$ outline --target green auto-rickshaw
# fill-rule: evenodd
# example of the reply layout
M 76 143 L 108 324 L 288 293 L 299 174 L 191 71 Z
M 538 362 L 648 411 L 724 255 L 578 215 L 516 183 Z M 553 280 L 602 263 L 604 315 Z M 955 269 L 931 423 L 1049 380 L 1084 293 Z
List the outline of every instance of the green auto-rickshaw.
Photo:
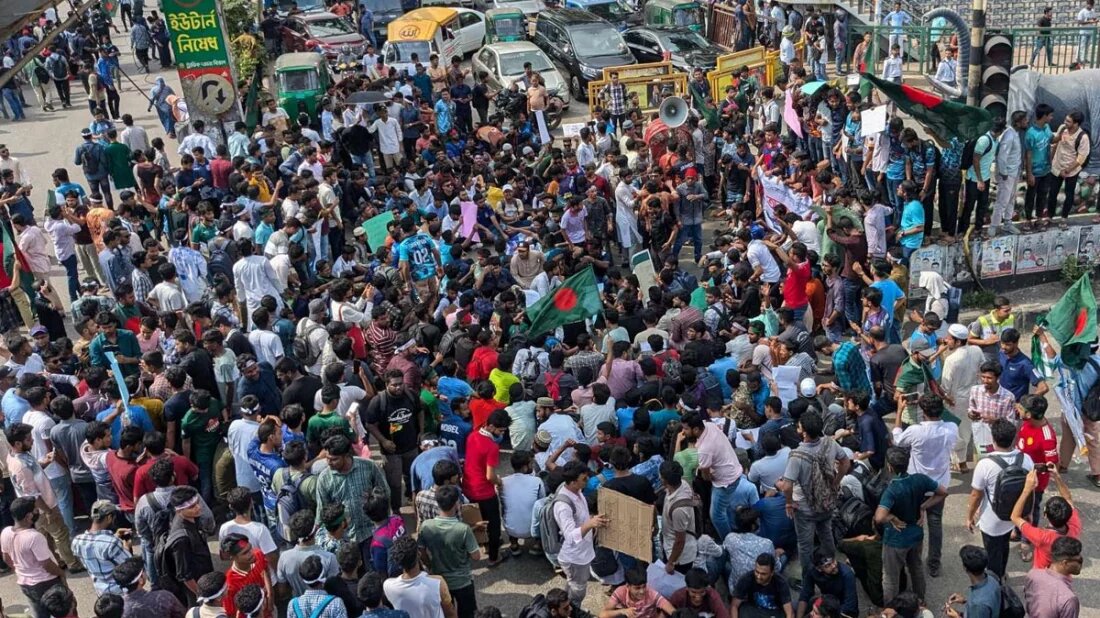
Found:
M 310 52 L 281 54 L 276 61 L 274 74 L 275 88 L 278 105 L 284 109 L 292 119 L 297 118 L 300 113 L 307 113 L 312 121 L 318 121 L 321 110 L 321 102 L 332 83 L 332 77 L 325 58 L 322 54 Z
M 666 25 L 685 26 L 697 31 L 701 31 L 704 23 L 704 14 L 702 6 L 698 2 L 679 0 L 648 0 L 644 6 L 645 25 Z
M 491 8 L 485 12 L 485 43 L 490 44 L 500 42 L 509 42 L 526 40 L 528 28 L 526 18 L 521 10 L 509 8 Z

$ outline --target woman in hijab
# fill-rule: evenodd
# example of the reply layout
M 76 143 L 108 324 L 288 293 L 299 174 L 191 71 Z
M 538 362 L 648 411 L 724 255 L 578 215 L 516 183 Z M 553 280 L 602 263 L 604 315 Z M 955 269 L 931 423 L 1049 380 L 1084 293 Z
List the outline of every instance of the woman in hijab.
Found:
M 175 139 L 174 122 L 171 103 L 167 99 L 175 94 L 171 87 L 167 85 L 163 77 L 157 77 L 156 82 L 150 93 L 150 103 L 147 112 L 155 107 L 159 118 L 162 125 L 169 138 Z
M 939 273 L 934 271 L 921 271 L 919 277 L 919 287 L 927 292 L 924 311 L 920 312 L 913 310 L 910 314 L 910 319 L 918 324 L 923 322 L 925 314 L 930 312 L 936 314 L 941 319 L 941 325 L 936 334 L 937 338 L 941 339 L 947 335 L 948 324 L 947 317 L 949 309 L 948 292 L 950 287 Z

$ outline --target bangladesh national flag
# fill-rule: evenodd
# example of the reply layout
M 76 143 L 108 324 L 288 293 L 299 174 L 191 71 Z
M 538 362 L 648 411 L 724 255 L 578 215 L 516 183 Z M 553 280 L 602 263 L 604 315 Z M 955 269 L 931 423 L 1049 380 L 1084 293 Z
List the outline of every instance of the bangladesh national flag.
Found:
M 561 286 L 555 289 L 528 308 L 526 314 L 530 322 L 527 335 L 534 336 L 553 330 L 562 325 L 578 322 L 596 315 L 603 307 L 593 270 L 590 266 L 566 279 Z
M 885 94 L 902 111 L 911 116 L 940 138 L 946 141 L 955 136 L 962 141 L 974 140 L 991 129 L 994 116 L 988 110 L 959 103 L 945 99 L 935 94 L 903 84 L 898 84 L 880 79 L 868 73 L 862 73 L 863 85 L 870 84 Z
M 1097 302 L 1092 290 L 1090 277 L 1087 273 L 1074 283 L 1046 315 L 1043 325 L 1061 347 L 1062 362 L 1067 366 L 1079 370 L 1084 366 L 1089 355 L 1089 346 L 1097 341 Z

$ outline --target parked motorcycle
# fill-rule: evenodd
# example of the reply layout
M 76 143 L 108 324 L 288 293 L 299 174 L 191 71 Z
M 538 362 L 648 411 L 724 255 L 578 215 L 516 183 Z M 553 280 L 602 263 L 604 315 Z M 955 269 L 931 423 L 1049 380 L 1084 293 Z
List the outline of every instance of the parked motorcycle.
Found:
M 495 99 L 496 112 L 491 118 L 495 120 L 506 119 L 510 121 L 514 120 L 520 112 L 527 111 L 527 97 L 525 93 L 518 90 L 506 89 L 500 92 Z M 557 94 L 557 90 L 548 92 L 548 102 L 544 114 L 548 130 L 553 130 L 560 127 L 564 105 L 564 101 Z

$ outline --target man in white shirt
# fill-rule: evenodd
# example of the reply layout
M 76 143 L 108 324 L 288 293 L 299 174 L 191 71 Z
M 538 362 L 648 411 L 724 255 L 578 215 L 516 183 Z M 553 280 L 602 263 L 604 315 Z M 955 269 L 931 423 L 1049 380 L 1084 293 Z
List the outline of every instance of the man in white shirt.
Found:
M 897 414 L 892 433 L 893 442 L 898 447 L 910 449 L 908 474 L 925 474 L 943 488 L 950 487 L 950 457 L 959 438 L 957 425 L 943 421 L 944 399 L 928 391 L 920 397 L 919 404 L 924 421 L 903 429 L 901 425 L 903 415 Z M 942 524 L 944 501 L 927 510 L 928 548 L 927 562 L 928 572 L 932 577 L 938 577 L 941 565 L 943 530 Z
M 285 355 L 284 348 L 278 335 L 268 329 L 271 319 L 270 313 L 265 308 L 261 307 L 253 311 L 250 315 L 254 328 L 248 335 L 248 340 L 252 344 L 258 361 L 267 363 L 272 367 Z
M 1097 23 L 1097 17 L 1094 7 L 1094 0 L 1086 0 L 1085 6 L 1079 10 L 1076 16 L 1076 22 L 1081 28 L 1080 32 L 1076 59 L 1078 63 L 1084 63 L 1088 56 L 1094 31 Z
M 989 570 L 1003 578 L 1006 569 L 1010 548 L 1010 539 L 1014 526 L 1011 520 L 1001 519 L 995 511 L 1000 502 L 996 493 L 998 482 L 1009 466 L 1018 466 L 1029 471 L 1035 467 L 1030 457 L 1015 448 L 1017 432 L 1015 425 L 1007 419 L 999 418 L 991 424 L 994 451 L 982 458 L 975 467 L 972 479 L 966 522 L 967 530 L 973 533 L 976 526 L 980 530 L 984 546 L 989 556 Z
M 587 583 L 590 578 L 590 566 L 595 557 L 594 548 L 594 530 L 608 526 L 609 520 L 606 515 L 591 516 L 582 492 L 591 473 L 586 465 L 576 461 L 571 461 L 562 468 L 563 482 L 549 507 L 562 535 L 562 545 L 558 555 L 558 561 L 565 575 L 569 600 L 578 607 L 582 605 L 587 591 Z
M 604 422 L 616 422 L 615 399 L 610 396 L 610 390 L 605 383 L 593 383 L 592 388 L 593 402 L 580 407 L 579 412 L 583 429 L 585 440 L 590 446 L 598 445 L 597 434 L 597 427 Z
M 162 280 L 150 292 L 147 300 L 153 301 L 159 311 L 180 312 L 187 306 L 187 301 L 178 280 L 175 266 L 171 264 L 164 264 L 157 268 Z
M 399 121 L 389 114 L 389 110 L 384 106 L 379 106 L 379 116 L 367 128 L 369 132 L 377 134 L 379 151 L 382 155 L 383 170 L 388 172 L 398 168 L 402 160 L 402 133 Z
M 254 396 L 245 396 L 241 402 L 240 411 L 241 417 L 230 424 L 227 433 L 227 440 L 230 451 L 237 462 L 247 462 L 249 458 L 248 451 L 252 440 L 257 437 L 261 412 L 260 407 Z M 247 489 L 251 493 L 254 505 L 262 505 L 261 485 L 255 474 L 251 465 L 236 465 L 235 469 L 236 481 L 237 486 Z M 248 406 L 249 402 L 256 405 Z
M 122 121 L 125 127 L 121 132 L 119 136 L 119 141 L 127 146 L 133 152 L 147 150 L 150 146 L 149 138 L 146 131 L 143 127 L 135 126 L 133 116 L 125 113 L 122 117 Z
M 515 451 L 511 457 L 511 463 L 514 473 L 502 479 L 501 497 L 504 519 L 504 527 L 511 541 L 511 550 L 514 555 L 520 551 L 518 539 L 527 539 L 528 547 L 539 539 L 531 539 L 531 520 L 536 501 L 544 497 L 546 492 L 544 484 L 538 476 L 532 473 L 532 456 L 530 451 Z
M 10 155 L 10 151 L 6 145 L 0 144 L 0 171 L 12 170 L 16 181 L 22 185 L 30 186 L 30 179 L 22 165 L 19 159 Z
M 214 141 L 204 133 L 205 124 L 201 119 L 197 119 L 192 122 L 192 131 L 180 141 L 179 147 L 177 149 L 177 154 L 181 155 L 186 154 L 191 154 L 196 147 L 201 147 L 205 153 L 216 153 L 216 145 Z
M 972 422 L 968 414 L 971 389 L 980 383 L 979 369 L 985 357 L 980 346 L 968 344 L 969 330 L 961 324 L 953 324 L 948 327 L 948 334 L 945 339 L 948 352 L 944 360 L 940 384 L 947 397 L 952 412 L 960 421 L 958 428 L 958 439 L 955 444 L 954 453 L 960 472 L 965 472 L 973 450 L 971 443 Z
M 234 286 L 238 294 L 239 302 L 245 306 L 244 316 L 247 321 L 260 306 L 260 302 L 265 295 L 272 295 L 281 308 L 282 304 L 282 290 L 279 286 L 279 280 L 269 261 L 263 255 L 253 255 L 256 246 L 248 238 L 238 241 L 237 246 L 240 257 L 233 266 Z
M 753 233 L 743 229 L 739 234 L 743 242 L 748 240 L 746 255 L 754 270 L 752 279 L 766 283 L 777 284 L 781 278 L 781 271 L 773 255 L 763 240 L 763 229 Z M 750 240 L 744 236 L 750 236 Z

